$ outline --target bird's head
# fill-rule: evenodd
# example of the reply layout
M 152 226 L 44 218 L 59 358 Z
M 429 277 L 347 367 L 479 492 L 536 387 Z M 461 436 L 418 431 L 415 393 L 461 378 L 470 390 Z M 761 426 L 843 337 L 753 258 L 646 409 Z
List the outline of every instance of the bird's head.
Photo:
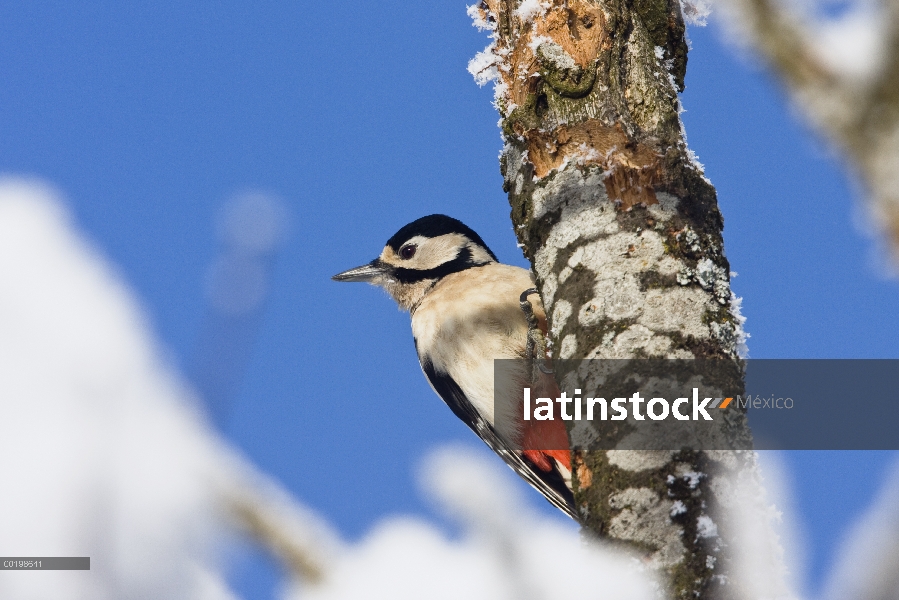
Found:
M 406 310 L 413 310 L 437 281 L 450 274 L 495 262 L 496 258 L 477 233 L 456 219 L 443 215 L 436 214 L 420 218 L 404 226 L 389 239 L 379 257 L 367 264 L 339 273 L 331 278 L 336 281 L 356 281 L 367 282 L 382 287 Z

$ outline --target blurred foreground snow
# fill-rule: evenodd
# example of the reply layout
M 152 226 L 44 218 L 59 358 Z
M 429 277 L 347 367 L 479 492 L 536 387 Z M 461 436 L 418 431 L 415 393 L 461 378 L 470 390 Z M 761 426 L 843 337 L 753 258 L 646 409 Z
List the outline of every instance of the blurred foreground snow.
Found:
M 516 492 L 511 473 L 497 461 L 460 449 L 442 449 L 426 460 L 421 473 L 422 486 L 446 513 L 462 524 L 462 535 L 452 537 L 430 523 L 410 517 L 384 520 L 357 544 L 347 543 L 267 476 L 255 470 L 208 427 L 193 397 L 161 355 L 136 302 L 121 279 L 76 230 L 54 191 L 39 182 L 0 178 L 0 457 L 0 556 L 91 556 L 91 571 L 4 571 L 0 577 L 0 598 L 62 600 L 151 598 L 212 600 L 234 598 L 226 584 L 225 550 L 239 538 L 252 539 L 277 557 L 290 575 L 282 593 L 286 600 L 335 600 L 356 598 L 538 600 L 581 598 L 654 599 L 658 588 L 634 558 L 583 541 L 571 526 L 537 515 Z M 833 586 L 834 597 L 895 598 L 899 549 L 894 542 L 899 515 L 895 483 L 861 527 Z M 759 488 L 738 489 L 736 540 L 743 550 L 738 578 L 750 582 L 753 598 L 794 598 L 777 531 L 777 513 Z M 855 556 L 878 557 L 860 564 Z
M 1 598 L 103 599 L 154 598 L 232 598 L 223 581 L 222 548 L 243 531 L 273 526 L 293 537 L 279 549 L 290 562 L 304 545 L 323 557 L 331 546 L 330 532 L 263 476 L 255 472 L 206 426 L 191 395 L 165 363 L 133 297 L 119 277 L 77 232 L 54 191 L 37 181 L 0 179 L 0 449 L 0 483 L 0 556 L 91 556 L 91 571 L 4 571 L 0 580 Z M 255 518 L 245 519 L 246 506 Z
M 515 492 L 511 472 L 503 465 L 469 449 L 449 447 L 436 451 L 426 460 L 421 475 L 423 487 L 444 510 L 463 524 L 463 535 L 455 540 L 431 524 L 410 517 L 384 521 L 358 544 L 346 550 L 327 575 L 324 585 L 295 591 L 287 596 L 296 600 L 332 600 L 358 598 L 476 600 L 550 600 L 585 599 L 648 600 L 656 597 L 653 581 L 634 559 L 581 540 L 572 527 L 538 515 Z
M 166 597 L 228 598 L 216 573 L 214 548 L 221 534 L 221 513 L 214 489 L 223 481 L 222 449 L 183 400 L 188 394 L 160 361 L 142 316 L 124 286 L 89 245 L 74 233 L 68 216 L 49 188 L 32 182 L 6 180 L 0 186 L 0 354 L 0 456 L 0 478 L 5 492 L 0 497 L 0 554 L 7 556 L 92 556 L 91 572 L 4 572 L 0 582 L 0 596 L 11 598 L 98 598 Z

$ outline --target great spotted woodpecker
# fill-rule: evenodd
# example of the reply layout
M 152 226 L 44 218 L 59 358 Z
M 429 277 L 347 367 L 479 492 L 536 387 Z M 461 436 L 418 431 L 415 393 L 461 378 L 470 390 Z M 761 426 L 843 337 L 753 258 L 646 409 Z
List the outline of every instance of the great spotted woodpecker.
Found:
M 516 397 L 494 402 L 494 359 L 528 359 L 529 317 L 532 325 L 546 332 L 546 317 L 540 301 L 526 302 L 535 283 L 529 271 L 500 263 L 478 234 L 459 221 L 444 215 L 429 215 L 406 225 L 389 239 L 379 257 L 369 263 L 333 276 L 333 280 L 367 282 L 383 288 L 401 307 L 411 313 L 413 335 L 420 364 L 430 384 L 451 410 L 515 471 L 557 507 L 577 520 L 571 489 L 571 458 L 566 430 L 561 421 L 523 420 L 521 386 Z M 523 385 L 534 383 L 528 361 L 509 362 L 521 371 L 516 375 Z M 543 386 L 555 386 L 551 377 L 544 379 Z

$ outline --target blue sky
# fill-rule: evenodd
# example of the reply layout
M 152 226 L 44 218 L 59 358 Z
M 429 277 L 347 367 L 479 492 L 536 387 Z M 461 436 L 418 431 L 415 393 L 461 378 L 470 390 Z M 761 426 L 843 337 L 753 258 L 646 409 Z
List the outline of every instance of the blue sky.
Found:
M 489 89 L 477 87 L 464 67 L 488 41 L 471 26 L 463 3 L 363 3 L 181 2 L 162 7 L 131 2 L 35 2 L 0 2 L 0 171 L 44 178 L 65 193 L 78 222 L 135 290 L 172 362 L 189 373 L 210 311 L 203 289 L 208 268 L 221 249 L 214 224 L 224 202 L 244 190 L 262 190 L 282 198 L 290 213 L 288 236 L 274 263 L 269 297 L 245 344 L 243 378 L 223 419 L 223 431 L 253 459 L 353 538 L 384 515 L 432 510 L 417 494 L 413 476 L 418 457 L 439 442 L 477 443 L 434 396 L 417 366 L 407 319 L 384 294 L 370 287 L 332 283 L 329 275 L 372 259 L 396 228 L 433 211 L 451 214 L 476 229 L 504 263 L 525 264 L 515 244 L 496 159 L 501 145 Z M 692 28 L 684 117 L 688 138 L 718 190 L 735 290 L 743 299 L 753 358 L 896 358 L 899 284 L 880 275 L 877 244 L 862 232 L 858 195 L 838 160 L 800 121 L 768 74 L 726 42 L 719 27 Z M 808 541 L 808 589 L 815 591 L 852 516 L 866 508 L 895 454 L 802 452 L 787 455 L 800 520 Z M 235 576 L 235 586 L 248 597 L 267 598 L 275 575 L 263 559 L 250 557 Z

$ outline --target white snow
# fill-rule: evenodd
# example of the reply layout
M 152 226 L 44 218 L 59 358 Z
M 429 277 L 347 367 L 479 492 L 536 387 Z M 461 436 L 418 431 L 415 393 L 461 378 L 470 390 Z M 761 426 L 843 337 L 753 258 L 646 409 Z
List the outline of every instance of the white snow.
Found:
M 835 566 L 827 582 L 823 596 L 827 600 L 850 598 L 857 600 L 874 600 L 884 598 L 895 598 L 899 587 L 899 503 L 899 463 L 895 463 L 886 480 L 884 487 L 878 494 L 867 513 L 856 519 L 839 551 Z
M 704 473 L 692 471 L 689 471 L 681 475 L 691 489 L 695 489 L 706 475 Z
M 40 182 L 7 178 L 0 180 L 0 364 L 0 471 L 0 553 L 4 556 L 91 556 L 91 571 L 4 572 L 0 580 L 0 597 L 72 599 L 171 598 L 231 598 L 218 571 L 217 546 L 222 542 L 225 517 L 216 495 L 229 470 L 227 455 L 186 400 L 189 395 L 160 358 L 140 310 L 119 277 L 76 232 L 55 191 Z
M 469 61 L 467 69 L 470 74 L 474 77 L 476 83 L 480 86 L 484 85 L 499 78 L 498 63 L 498 58 L 494 52 L 494 44 L 490 44 L 487 48 L 479 52 Z
M 707 515 L 701 515 L 697 520 L 697 535 L 701 538 L 705 538 L 716 537 L 718 534 L 718 530 L 717 526 L 711 518 Z
M 303 552 L 307 561 L 324 565 L 338 543 L 331 530 L 266 476 L 254 470 L 207 428 L 185 386 L 163 360 L 139 306 L 117 273 L 78 231 L 55 190 L 37 181 L 0 177 L 0 352 L 0 452 L 7 459 L 0 462 L 0 556 L 89 556 L 91 571 L 4 571 L 0 581 L 0 597 L 66 600 L 123 600 L 143 598 L 222 600 L 234 598 L 225 584 L 223 550 L 245 533 L 231 511 L 236 506 L 255 506 L 255 515 L 281 534 L 294 555 Z M 271 229 L 263 227 L 243 241 L 272 241 Z
M 791 525 L 796 519 L 784 519 L 784 512 L 790 509 L 791 504 L 782 469 L 775 452 L 757 452 L 760 466 L 739 474 L 727 485 L 720 481 L 715 493 L 717 501 L 726 505 L 724 537 L 731 547 L 734 569 L 730 576 L 746 598 L 763 598 L 775 600 L 796 600 L 799 581 L 797 570 L 803 563 L 802 551 Z M 860 598 L 850 593 L 840 598 Z
M 749 358 L 749 350 L 747 342 L 751 335 L 745 329 L 746 317 L 742 315 L 742 298 L 737 296 L 731 291 L 730 304 L 730 311 L 735 321 L 736 328 L 735 332 L 736 336 L 736 350 L 739 357 L 745 359 Z M 736 276 L 736 273 L 731 273 L 732 277 Z
M 472 25 L 479 31 L 493 31 L 495 28 L 494 24 L 487 20 L 478 3 L 466 7 L 466 13 L 472 20 Z
M 879 72 L 885 59 L 886 27 L 887 20 L 882 10 L 877 10 L 867 3 L 856 2 L 853 7 L 840 17 L 828 19 L 821 18 L 809 39 L 818 55 L 828 66 L 839 74 L 852 79 L 866 80 Z
M 425 489 L 444 511 L 463 525 L 462 535 L 456 538 L 427 522 L 407 517 L 384 520 L 341 558 L 333 568 L 323 585 L 294 588 L 286 597 L 293 600 L 348 600 L 358 598 L 401 600 L 457 600 L 513 600 L 528 598 L 567 600 L 571 598 L 637 600 L 655 598 L 655 584 L 637 561 L 582 540 L 572 522 L 538 516 L 524 501 L 510 471 L 489 454 L 453 446 L 436 451 L 426 461 L 420 477 Z
M 697 26 L 704 26 L 708 23 L 708 18 L 711 13 L 711 3 L 706 0 L 682 0 L 682 10 L 684 19 L 687 24 Z
M 513 14 L 523 21 L 529 21 L 538 16 L 544 15 L 550 6 L 549 2 L 537 0 L 523 0 L 519 6 L 513 12 Z
M 509 89 L 507 84 L 498 78 L 494 86 L 494 98 L 493 102 L 494 106 L 497 110 L 501 110 L 501 101 L 506 99 L 508 96 Z M 513 103 L 509 103 L 505 108 L 508 114 L 518 106 Z M 499 126 L 501 127 L 502 123 L 502 119 L 500 119 Z

